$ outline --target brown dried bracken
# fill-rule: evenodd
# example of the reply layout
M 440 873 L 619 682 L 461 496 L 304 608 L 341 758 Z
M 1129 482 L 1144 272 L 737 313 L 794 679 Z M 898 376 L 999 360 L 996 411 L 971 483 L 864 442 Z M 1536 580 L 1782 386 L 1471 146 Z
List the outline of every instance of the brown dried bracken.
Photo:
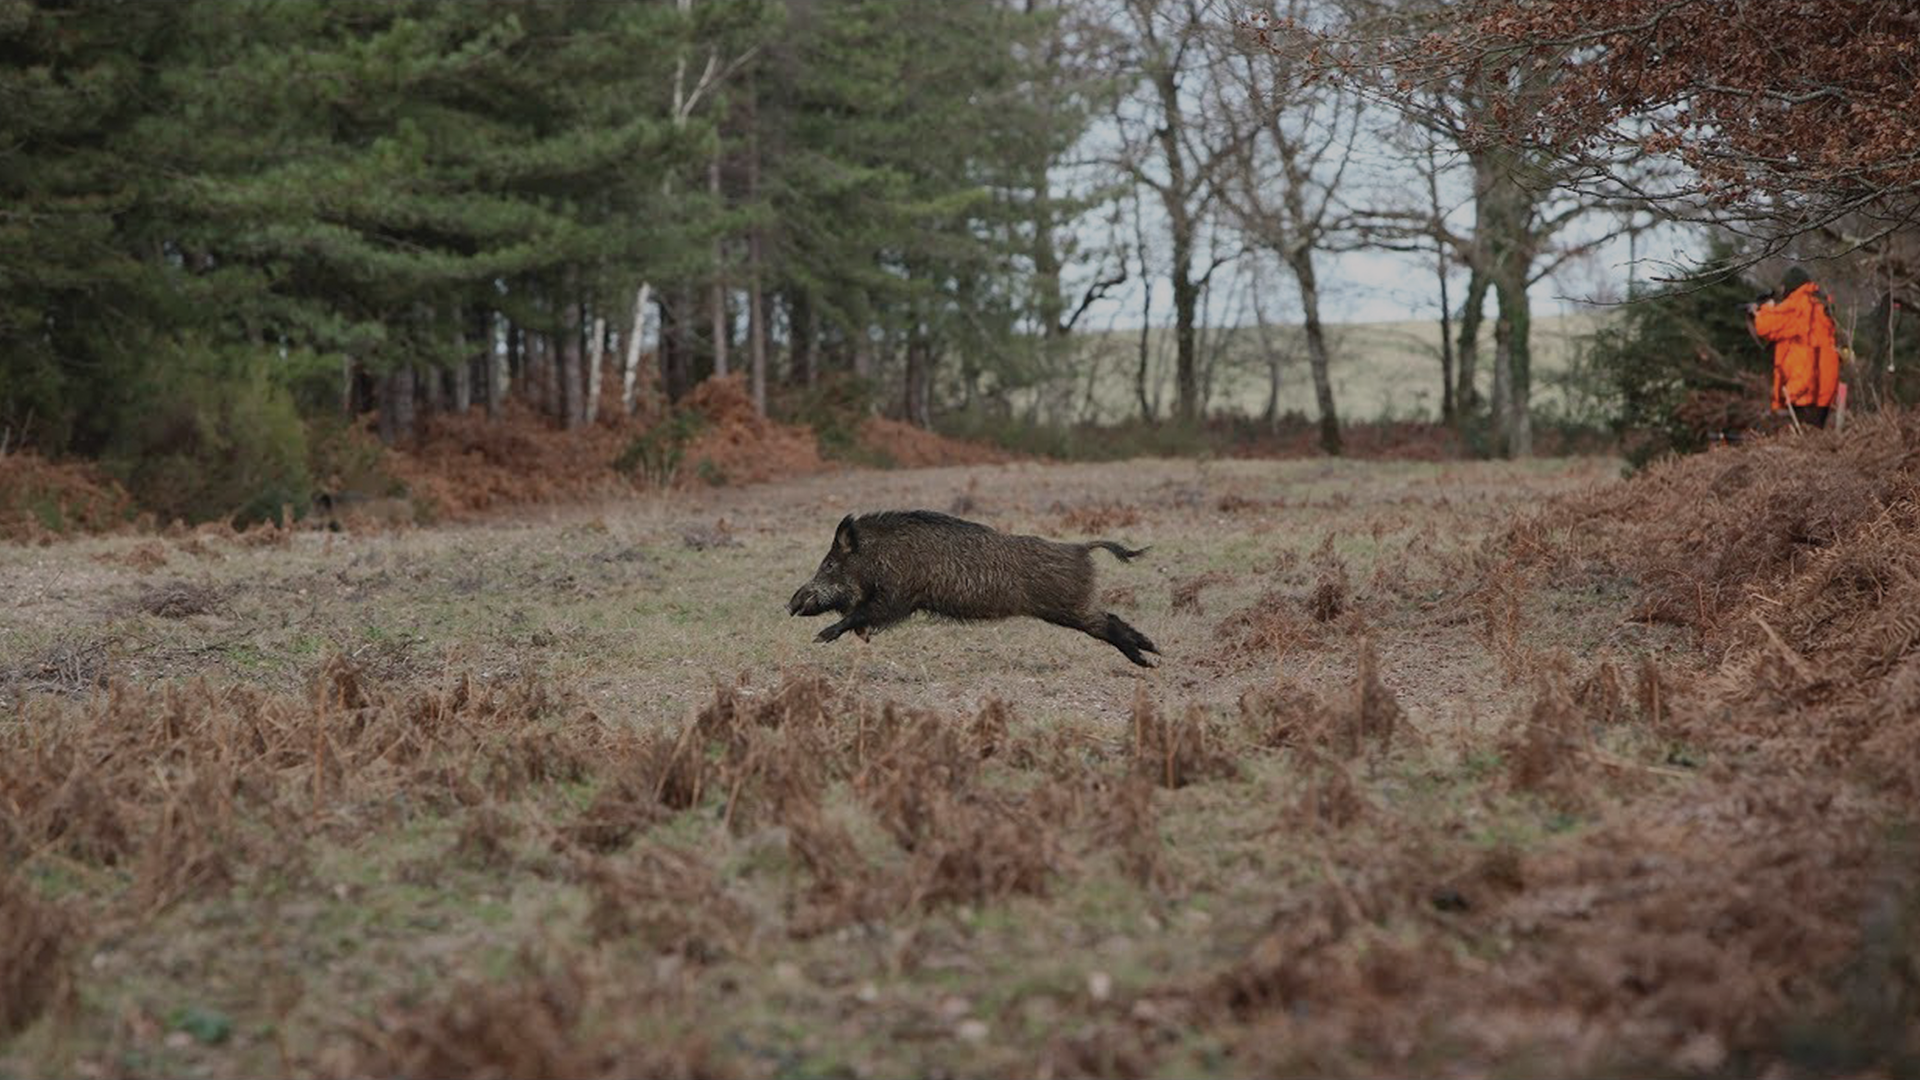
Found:
M 76 933 L 75 922 L 58 906 L 40 900 L 11 874 L 0 874 L 0 1044 L 28 1026 L 69 987 L 69 963 Z

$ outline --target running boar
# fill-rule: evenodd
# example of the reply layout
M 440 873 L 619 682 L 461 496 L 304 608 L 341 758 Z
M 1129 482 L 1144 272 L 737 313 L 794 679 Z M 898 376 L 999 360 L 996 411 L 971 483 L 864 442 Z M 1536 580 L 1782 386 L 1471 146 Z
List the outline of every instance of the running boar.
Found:
M 1112 613 L 1100 611 L 1094 602 L 1091 550 L 1102 547 L 1126 562 L 1144 553 L 1108 540 L 1064 544 L 1032 536 L 1003 534 L 987 526 L 931 511 L 890 511 L 843 519 L 815 576 L 795 593 L 787 606 L 793 616 L 811 616 L 833 611 L 844 617 L 817 634 L 817 641 L 830 642 L 849 630 L 864 638 L 919 611 L 956 619 L 989 620 L 1026 615 L 1080 631 L 1114 646 L 1136 665 L 1151 666 L 1143 654 L 1160 652 L 1149 639 Z

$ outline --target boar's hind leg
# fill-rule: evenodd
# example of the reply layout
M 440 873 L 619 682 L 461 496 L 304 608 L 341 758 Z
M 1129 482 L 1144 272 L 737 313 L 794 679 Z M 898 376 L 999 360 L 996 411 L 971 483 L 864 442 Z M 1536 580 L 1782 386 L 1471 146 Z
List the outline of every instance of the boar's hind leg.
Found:
M 1147 637 L 1112 613 L 1099 613 L 1072 620 L 1057 620 L 1059 624 L 1080 630 L 1097 639 L 1111 644 L 1125 655 L 1127 659 L 1138 666 L 1147 667 L 1153 666 L 1144 658 L 1144 653 L 1159 654 L 1159 650 Z
M 1107 612 L 1104 617 L 1103 631 L 1093 635 L 1114 645 L 1134 664 L 1144 667 L 1151 666 L 1142 654 L 1149 652 L 1159 656 L 1159 651 L 1150 639 L 1117 616 Z

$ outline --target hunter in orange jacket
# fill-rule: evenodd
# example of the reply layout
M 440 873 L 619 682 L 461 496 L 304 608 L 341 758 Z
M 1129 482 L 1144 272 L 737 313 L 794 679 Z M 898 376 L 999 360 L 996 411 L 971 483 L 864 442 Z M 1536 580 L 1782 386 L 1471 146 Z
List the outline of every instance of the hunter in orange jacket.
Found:
M 1772 409 L 1777 412 L 1791 406 L 1801 420 L 1822 427 L 1838 386 L 1840 360 L 1834 323 L 1816 285 L 1801 267 L 1793 267 L 1784 275 L 1781 300 L 1760 305 L 1752 311 L 1753 329 L 1758 337 L 1774 344 Z

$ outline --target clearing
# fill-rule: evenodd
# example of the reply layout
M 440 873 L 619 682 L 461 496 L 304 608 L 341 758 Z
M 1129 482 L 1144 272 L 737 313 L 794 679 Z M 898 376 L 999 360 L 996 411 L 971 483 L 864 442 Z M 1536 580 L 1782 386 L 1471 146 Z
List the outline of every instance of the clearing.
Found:
M 670 493 L 399 533 L 124 536 L 0 550 L 0 852 L 0 1075 L 1080 1075 L 1725 1070 L 1842 1052 L 1781 1046 L 1780 1023 L 1824 1020 L 1875 904 L 1881 812 L 1864 798 L 1828 795 L 1809 834 L 1786 834 L 1818 794 L 1741 775 L 1738 755 L 1661 728 L 1663 680 L 1711 666 L 1691 633 L 1633 618 L 1635 583 L 1609 569 L 1495 572 L 1511 520 L 1545 501 L 1617 485 L 1617 461 L 1572 459 L 1508 463 L 1149 461 L 844 472 L 751 487 Z M 892 507 L 939 508 L 1014 531 L 1152 546 L 1129 567 L 1095 555 L 1109 604 L 1161 645 L 1163 666 L 1141 673 L 1104 643 L 1029 621 L 968 626 L 917 619 L 870 642 L 812 643 L 823 621 L 787 618 L 785 598 L 813 572 L 842 513 Z

